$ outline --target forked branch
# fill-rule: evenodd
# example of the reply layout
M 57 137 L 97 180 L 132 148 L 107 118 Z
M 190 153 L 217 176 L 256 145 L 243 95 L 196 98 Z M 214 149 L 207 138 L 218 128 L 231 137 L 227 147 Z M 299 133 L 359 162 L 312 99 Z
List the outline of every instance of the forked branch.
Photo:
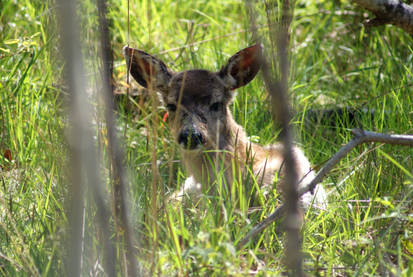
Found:
M 399 145 L 413 146 L 413 135 L 408 135 L 386 134 L 367 131 L 359 129 L 353 129 L 352 132 L 354 138 L 340 149 L 322 168 L 313 180 L 309 184 L 298 191 L 299 197 L 310 191 L 313 191 L 317 184 L 320 183 L 330 170 L 355 147 L 363 143 L 370 142 L 376 142 Z M 238 249 L 242 248 L 246 244 L 256 235 L 267 227 L 278 218 L 285 211 L 285 203 L 276 209 L 273 213 L 253 227 L 251 231 L 247 233 L 244 238 L 241 239 L 237 245 Z

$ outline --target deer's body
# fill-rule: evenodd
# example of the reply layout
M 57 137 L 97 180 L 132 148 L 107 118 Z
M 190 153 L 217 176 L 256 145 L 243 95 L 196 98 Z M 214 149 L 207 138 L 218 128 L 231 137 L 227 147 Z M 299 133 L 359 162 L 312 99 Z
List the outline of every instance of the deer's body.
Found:
M 224 174 L 225 183 L 230 187 L 233 181 L 233 176 L 245 175 L 249 168 L 263 187 L 267 187 L 273 185 L 275 173 L 283 174 L 283 148 L 281 144 L 277 144 L 264 147 L 249 141 L 243 128 L 235 122 L 230 111 L 229 107 L 234 95 L 233 90 L 250 82 L 260 69 L 261 49 L 260 45 L 254 45 L 235 54 L 219 72 L 212 72 L 205 70 L 191 70 L 175 73 L 169 70 L 163 62 L 142 51 L 125 47 L 124 54 L 133 77 L 142 85 L 152 90 L 161 92 L 163 100 L 169 112 L 168 118 L 173 135 L 181 146 L 181 152 L 182 160 L 187 170 L 196 181 L 181 192 L 200 194 L 199 182 L 204 187 L 204 191 L 211 189 L 220 175 Z M 306 184 L 313 176 L 309 162 L 300 149 L 295 146 L 294 154 L 296 160 L 298 176 L 301 181 L 300 186 Z M 314 202 L 321 204 L 325 201 L 324 189 L 320 188 Z M 312 199 L 311 194 L 303 197 L 304 206 L 308 205 Z M 276 186 L 282 185 L 282 179 Z

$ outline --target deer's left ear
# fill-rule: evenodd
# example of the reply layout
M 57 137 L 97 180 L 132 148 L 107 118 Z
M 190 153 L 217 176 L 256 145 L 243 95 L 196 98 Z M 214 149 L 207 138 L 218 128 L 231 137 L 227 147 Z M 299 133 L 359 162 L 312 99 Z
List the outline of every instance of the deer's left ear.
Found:
M 262 48 L 261 44 L 257 44 L 242 50 L 238 52 L 229 59 L 226 65 L 224 65 L 218 73 L 219 76 L 230 89 L 235 89 L 245 85 L 249 83 L 256 75 L 261 68 L 262 60 Z

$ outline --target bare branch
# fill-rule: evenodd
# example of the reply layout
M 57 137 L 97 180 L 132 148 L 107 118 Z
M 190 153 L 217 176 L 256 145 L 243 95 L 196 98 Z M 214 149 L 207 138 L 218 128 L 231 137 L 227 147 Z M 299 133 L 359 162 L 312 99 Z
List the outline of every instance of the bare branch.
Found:
M 363 143 L 372 142 L 378 142 L 390 144 L 400 145 L 413 146 L 413 135 L 408 135 L 386 134 L 367 131 L 359 129 L 354 129 L 351 131 L 354 136 L 352 140 L 341 148 L 323 167 L 310 183 L 298 191 L 299 197 L 310 191 L 313 191 L 317 184 L 320 183 L 330 170 L 355 147 Z M 255 226 L 239 242 L 237 246 L 238 248 L 242 248 L 253 237 L 259 233 L 277 219 L 285 210 L 285 203 L 276 209 L 273 213 Z
M 300 234 L 301 224 L 299 208 L 299 196 L 297 191 L 298 185 L 297 162 L 293 154 L 293 133 L 290 125 L 291 115 L 288 97 L 289 56 L 290 25 L 292 21 L 294 5 L 288 0 L 281 0 L 281 7 L 282 10 L 277 39 L 279 61 L 279 65 L 281 76 L 278 90 L 270 90 L 273 114 L 278 111 L 279 118 L 283 132 L 282 141 L 284 148 L 284 159 L 286 168 L 285 173 L 285 181 L 283 189 L 285 193 L 286 217 L 284 223 L 287 239 L 285 253 L 285 260 L 289 276 L 303 276 L 301 250 L 301 243 Z M 268 80 L 266 82 L 268 85 L 270 80 L 267 76 L 263 78 Z M 262 75 L 268 75 L 268 72 Z
M 270 39 L 273 45 L 277 45 L 278 56 L 272 55 L 272 65 L 278 65 L 280 73 L 277 79 L 268 61 L 264 57 L 262 61 L 262 70 L 264 82 L 271 97 L 272 111 L 275 123 L 279 123 L 282 129 L 282 135 L 281 140 L 284 146 L 285 176 L 285 183 L 283 184 L 286 200 L 285 209 L 286 213 L 285 228 L 287 231 L 287 241 L 285 255 L 285 259 L 288 273 L 294 276 L 303 276 L 301 253 L 300 227 L 301 223 L 298 203 L 299 199 L 297 190 L 298 178 L 296 160 L 293 153 L 293 134 L 290 124 L 291 114 L 288 97 L 289 55 L 289 35 L 290 27 L 293 15 L 293 4 L 288 0 L 280 0 L 281 8 L 281 18 L 275 21 L 277 29 L 277 32 L 270 32 Z M 247 0 L 247 6 L 250 17 L 252 34 L 257 38 L 257 31 L 254 13 L 251 3 Z M 276 1 L 266 4 L 266 9 L 273 9 L 277 8 Z M 272 24 L 272 18 L 267 18 L 269 26 Z M 267 10 L 267 17 L 269 13 Z
M 387 134 L 379 133 L 368 131 L 367 131 L 360 129 L 354 129 L 351 131 L 353 135 L 357 137 L 361 137 L 368 142 L 379 142 L 389 144 L 404 145 L 409 146 L 413 146 L 413 135 L 409 135 Z
M 116 133 L 113 113 L 114 109 L 113 96 L 113 89 L 111 80 L 112 74 L 111 61 L 112 63 L 112 53 L 109 35 L 109 29 L 106 14 L 106 4 L 105 0 L 98 0 L 99 23 L 101 31 L 101 38 L 102 73 L 102 94 L 105 106 L 105 116 L 108 138 L 108 145 L 110 158 L 113 170 L 113 186 L 115 198 L 115 210 L 117 223 L 124 234 L 124 241 L 123 245 L 126 250 L 128 276 L 138 276 L 138 272 L 134 247 L 127 206 L 126 187 L 124 168 L 122 163 L 123 159 L 123 154 L 120 147 Z
M 368 25 L 372 26 L 376 26 L 386 24 L 391 24 L 403 29 L 409 34 L 413 35 L 413 7 L 404 3 L 399 0 L 353 0 L 351 1 L 366 9 L 373 13 L 376 17 L 368 22 Z
M 69 110 L 70 130 L 69 145 L 71 152 L 71 197 L 68 211 L 69 215 L 68 229 L 70 237 L 68 247 L 67 276 L 81 276 L 82 272 L 82 242 L 83 221 L 84 193 L 87 185 L 90 187 L 97 206 L 98 222 L 103 232 L 105 262 L 104 267 L 108 276 L 115 276 L 115 267 L 114 263 L 115 259 L 114 250 L 110 237 L 109 213 L 104 203 L 104 198 L 101 189 L 101 181 L 98 174 L 98 160 L 96 152 L 96 145 L 93 139 L 91 124 L 92 118 L 90 112 L 93 108 L 87 100 L 86 87 L 86 82 L 83 65 L 81 50 L 79 27 L 76 12 L 76 1 L 68 1 L 60 0 L 58 4 L 58 12 L 57 17 L 60 21 L 61 44 L 65 61 L 65 72 L 70 93 L 69 98 L 70 109 Z

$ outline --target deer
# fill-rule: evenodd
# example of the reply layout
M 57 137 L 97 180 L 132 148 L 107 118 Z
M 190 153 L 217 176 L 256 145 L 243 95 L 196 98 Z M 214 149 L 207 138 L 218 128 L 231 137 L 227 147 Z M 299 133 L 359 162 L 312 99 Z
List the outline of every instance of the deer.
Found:
M 275 186 L 282 191 L 283 181 L 282 177 L 285 170 L 283 166 L 283 145 L 279 143 L 271 145 L 262 146 L 249 140 L 243 127 L 235 122 L 230 109 L 237 88 L 244 86 L 254 79 L 261 67 L 263 55 L 261 44 L 255 44 L 234 54 L 218 72 L 214 72 L 202 69 L 194 69 L 177 72 L 172 71 L 159 59 L 143 51 L 125 46 L 123 52 L 130 74 L 140 85 L 151 91 L 157 92 L 167 110 L 171 132 L 174 139 L 180 147 L 181 160 L 190 176 L 185 182 L 182 188 L 174 197 L 182 197 L 185 193 L 198 199 L 203 191 L 213 192 L 219 175 L 224 179 L 224 183 L 230 187 L 234 177 L 245 173 L 249 168 L 262 188 L 272 187 L 276 174 L 278 182 Z M 305 186 L 315 177 L 314 173 L 307 158 L 299 147 L 293 146 L 293 153 L 296 163 L 296 169 L 300 181 L 299 187 Z M 303 195 L 300 201 L 304 209 L 310 205 L 325 207 L 326 199 L 326 194 L 323 187 L 319 185 L 313 194 L 309 193 Z

